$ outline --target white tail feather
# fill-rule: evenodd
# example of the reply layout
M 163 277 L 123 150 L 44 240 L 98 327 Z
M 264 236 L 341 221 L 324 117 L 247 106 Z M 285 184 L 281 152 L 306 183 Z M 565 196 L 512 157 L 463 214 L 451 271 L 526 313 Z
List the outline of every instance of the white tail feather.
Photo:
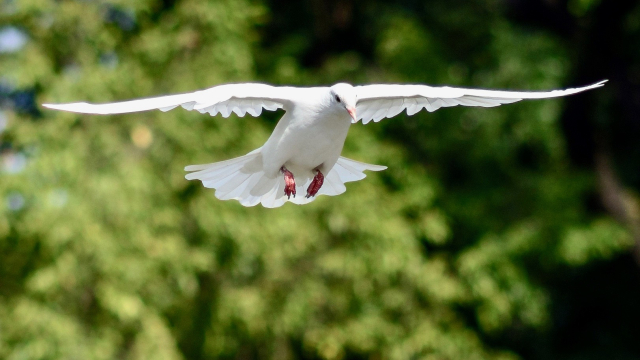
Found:
M 287 198 L 284 193 L 284 177 L 268 178 L 262 169 L 262 154 L 259 148 L 244 156 L 220 162 L 200 165 L 192 165 L 185 167 L 185 171 L 192 171 L 184 177 L 189 180 L 201 180 L 205 187 L 216 189 L 215 196 L 222 200 L 236 199 L 244 206 L 254 206 L 260 203 L 265 207 L 272 208 L 281 206 L 287 201 L 301 205 L 313 201 L 316 197 L 306 198 L 306 190 L 312 180 L 309 176 L 301 176 L 294 174 L 296 181 L 296 197 Z M 326 174 L 323 185 L 317 195 L 336 196 L 346 191 L 345 183 L 360 180 L 366 177 L 364 170 L 378 171 L 385 170 L 385 166 L 368 164 L 345 158 L 341 156 L 330 172 Z

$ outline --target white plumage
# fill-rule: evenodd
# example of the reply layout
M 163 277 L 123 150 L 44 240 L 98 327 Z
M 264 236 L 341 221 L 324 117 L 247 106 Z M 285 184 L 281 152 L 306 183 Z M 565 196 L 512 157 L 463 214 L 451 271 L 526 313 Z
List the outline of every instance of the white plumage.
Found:
M 412 85 L 377 85 L 353 86 L 342 83 L 329 87 L 313 87 L 309 88 L 281 87 L 251 83 L 222 85 L 196 92 L 106 104 L 73 103 L 65 104 L 43 104 L 46 108 L 89 114 L 118 114 L 158 109 L 165 112 L 177 107 L 227 117 L 231 114 L 259 116 L 263 109 L 271 111 L 283 108 L 286 112 L 263 147 L 240 157 L 210 164 L 186 166 L 185 170 L 191 172 L 185 176 L 189 180 L 200 180 L 205 187 L 216 189 L 215 196 L 222 200 L 236 199 L 244 206 L 262 205 L 266 207 L 278 207 L 289 201 L 299 205 L 314 201 L 316 194 L 335 196 L 346 191 L 344 183 L 364 179 L 364 170 L 381 171 L 387 167 L 363 163 L 340 156 L 350 124 L 361 120 L 364 124 L 395 116 L 404 110 L 410 116 L 424 109 L 431 112 L 440 108 L 460 105 L 469 106 L 492 107 L 527 99 L 538 99 L 564 96 L 603 86 L 606 80 L 585 87 L 547 92 L 521 92 Z M 295 180 L 295 185 L 286 186 L 287 171 Z M 318 180 L 318 176 L 323 177 L 324 182 Z

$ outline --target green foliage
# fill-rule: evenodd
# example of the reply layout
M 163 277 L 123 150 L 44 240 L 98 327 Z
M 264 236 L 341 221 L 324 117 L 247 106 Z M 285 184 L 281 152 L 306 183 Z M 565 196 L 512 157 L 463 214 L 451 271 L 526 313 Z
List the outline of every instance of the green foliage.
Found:
M 455 359 L 518 359 L 515 350 L 490 342 L 504 334 L 543 333 L 550 325 L 550 291 L 543 281 L 549 274 L 612 258 L 631 248 L 627 230 L 601 214 L 595 216 L 582 204 L 586 193 L 593 189 L 592 175 L 570 168 L 557 122 L 562 101 L 521 103 L 498 109 L 449 109 L 352 128 L 343 154 L 356 159 L 389 166 L 389 170 L 348 185 L 348 192 L 336 198 L 322 197 L 304 208 L 289 204 L 279 209 L 249 208 L 215 199 L 212 192 L 184 179 L 184 165 L 217 161 L 243 154 L 263 144 L 280 113 L 259 118 L 211 118 L 179 110 L 103 117 L 44 111 L 39 117 L 5 109 L 9 125 L 0 135 L 4 168 L 0 176 L 0 302 L 0 358 L 11 359 L 292 359 L 296 358 Z M 431 27 L 409 12 L 376 3 L 385 15 L 370 27 L 376 33 L 373 59 L 353 50 L 327 56 L 320 67 L 306 67 L 298 57 L 305 48 L 305 34 L 295 33 L 266 48 L 259 28 L 269 21 L 272 9 L 259 2 L 242 0 L 110 1 L 89 2 L 26 0 L 3 3 L 1 25 L 15 24 L 30 38 L 21 51 L 0 55 L 1 84 L 37 92 L 37 102 L 108 101 L 194 90 L 231 81 L 258 80 L 301 84 L 328 83 L 339 80 L 449 83 L 468 86 L 541 89 L 561 87 L 570 65 L 559 41 L 551 36 L 523 31 L 506 22 L 488 1 L 455 9 L 433 8 L 443 19 Z M 479 23 L 478 31 L 452 45 L 449 37 Z M 578 1 L 576 6 L 587 9 L 595 1 Z M 25 168 L 11 169 L 23 157 Z

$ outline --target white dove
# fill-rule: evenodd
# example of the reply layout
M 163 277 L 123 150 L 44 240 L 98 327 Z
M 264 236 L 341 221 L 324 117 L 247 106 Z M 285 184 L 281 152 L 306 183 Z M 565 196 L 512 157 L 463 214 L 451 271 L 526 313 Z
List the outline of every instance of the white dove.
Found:
M 201 165 L 190 165 L 185 168 L 187 180 L 200 179 L 205 187 L 216 189 L 215 196 L 222 200 L 236 199 L 244 206 L 262 205 L 270 208 L 282 206 L 287 201 L 303 205 L 314 200 L 316 195 L 338 195 L 346 191 L 344 183 L 364 179 L 364 170 L 381 171 L 387 167 L 363 163 L 340 156 L 350 125 L 361 119 L 364 124 L 395 116 L 404 110 L 410 116 L 423 109 L 432 112 L 440 108 L 458 105 L 492 107 L 527 99 L 538 99 L 564 96 L 604 86 L 605 80 L 588 86 L 547 92 L 521 92 L 445 87 L 433 87 L 425 85 L 390 85 L 382 84 L 355 86 L 345 83 L 339 83 L 330 87 L 281 87 L 254 83 L 226 84 L 195 92 L 105 104 L 74 103 L 62 104 L 42 104 L 47 108 L 87 114 L 118 114 L 158 109 L 165 112 L 178 106 L 214 116 L 219 113 L 226 118 L 233 112 L 242 117 L 247 113 L 255 117 L 260 115 L 263 108 L 270 111 L 281 109 L 286 111 L 263 146 L 243 156 L 225 161 Z M 298 195 L 306 190 L 306 196 Z

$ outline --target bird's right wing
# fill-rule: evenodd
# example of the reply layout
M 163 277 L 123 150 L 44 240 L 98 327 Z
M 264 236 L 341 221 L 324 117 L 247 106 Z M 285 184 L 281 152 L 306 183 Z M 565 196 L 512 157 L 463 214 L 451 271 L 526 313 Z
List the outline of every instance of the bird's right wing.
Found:
M 92 104 L 84 102 L 61 104 L 42 104 L 47 108 L 79 113 L 96 114 L 120 114 L 158 109 L 162 111 L 168 111 L 180 106 L 188 110 L 196 110 L 202 113 L 209 113 L 212 117 L 219 113 L 224 117 L 228 117 L 233 112 L 242 117 L 247 113 L 253 116 L 259 116 L 263 109 L 271 111 L 286 107 L 296 94 L 295 88 L 289 87 L 279 87 L 254 83 L 242 83 L 221 85 L 195 92 L 134 100 L 114 103 Z
M 357 117 L 365 124 L 372 120 L 377 122 L 384 118 L 391 118 L 406 110 L 407 115 L 413 115 L 423 109 L 432 112 L 440 108 L 460 105 L 467 106 L 493 107 L 526 99 L 538 99 L 558 97 L 569 95 L 603 86 L 606 80 L 584 87 L 540 92 L 509 91 L 444 87 L 433 87 L 425 85 L 403 85 L 383 84 L 356 86 L 357 98 Z

